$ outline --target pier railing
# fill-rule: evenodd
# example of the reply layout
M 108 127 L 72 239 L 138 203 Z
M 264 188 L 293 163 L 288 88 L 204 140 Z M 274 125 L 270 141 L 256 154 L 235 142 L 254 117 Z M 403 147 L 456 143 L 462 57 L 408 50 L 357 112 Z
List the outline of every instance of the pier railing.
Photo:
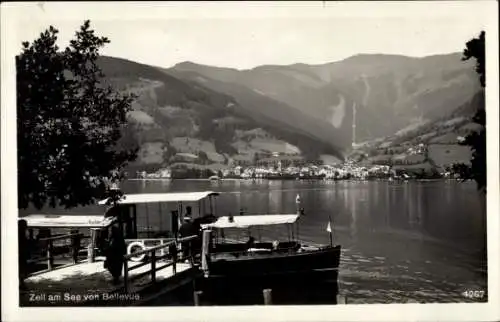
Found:
M 172 240 L 154 247 L 148 248 L 144 250 L 132 253 L 133 254 L 124 255 L 124 289 L 126 293 L 128 291 L 130 282 L 136 279 L 149 275 L 153 284 L 156 282 L 156 273 L 159 271 L 172 266 L 173 274 L 176 275 L 176 265 L 179 258 L 178 254 L 179 246 L 199 238 L 198 236 L 194 235 L 174 240 Z M 129 261 L 134 257 L 140 256 L 144 254 L 146 258 L 143 262 L 129 267 Z M 130 276 L 129 272 L 144 266 L 146 265 L 151 265 L 150 269 L 135 275 Z M 190 247 L 190 252 L 182 257 L 181 260 L 188 260 L 193 265 L 194 251 L 193 247 Z M 161 266 L 157 267 L 157 261 L 163 260 L 167 260 L 171 259 Z M 155 253 L 158 251 L 162 252 L 160 256 Z
M 175 238 L 165 238 L 161 237 L 163 238 L 143 238 L 125 239 L 125 243 L 128 245 L 132 243 L 136 243 L 138 242 L 145 246 L 146 247 L 154 247 L 149 245 L 154 244 L 155 244 L 155 246 L 159 245 L 163 245 L 166 243 L 171 242 L 175 240 Z M 160 255 L 163 256 L 165 253 L 165 249 L 161 247 L 160 251 Z M 134 252 L 134 257 L 139 255 L 135 254 Z
M 37 243 L 36 248 L 41 249 L 45 256 L 39 257 L 31 258 L 26 261 L 30 264 L 35 264 L 41 262 L 46 261 L 47 265 L 47 270 L 50 271 L 54 269 L 54 260 L 55 256 L 61 255 L 56 253 L 56 242 L 60 241 L 63 242 L 70 241 L 70 245 L 63 245 L 66 251 L 64 253 L 71 252 L 72 263 L 69 264 L 75 264 L 78 262 L 78 258 L 79 252 L 81 248 L 81 241 L 86 237 L 81 233 L 70 233 L 72 234 L 67 234 L 47 237 L 38 239 L 36 242 Z

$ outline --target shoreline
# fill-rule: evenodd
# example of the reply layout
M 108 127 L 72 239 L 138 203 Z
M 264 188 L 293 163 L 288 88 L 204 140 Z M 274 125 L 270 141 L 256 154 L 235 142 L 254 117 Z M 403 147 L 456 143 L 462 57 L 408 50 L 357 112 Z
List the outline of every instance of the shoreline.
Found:
M 265 178 L 222 178 L 215 180 L 211 180 L 208 178 L 130 178 L 126 181 L 172 181 L 176 180 L 189 181 L 208 181 L 212 182 L 227 181 L 290 181 L 325 181 L 342 182 L 346 181 L 351 182 L 370 182 L 374 181 L 393 182 L 414 182 L 449 181 L 466 182 L 471 180 L 465 180 L 454 178 L 442 178 L 404 179 L 392 179 L 387 178 L 365 179 L 322 179 L 315 178 L 305 179 L 286 179 L 271 178 L 273 179 Z

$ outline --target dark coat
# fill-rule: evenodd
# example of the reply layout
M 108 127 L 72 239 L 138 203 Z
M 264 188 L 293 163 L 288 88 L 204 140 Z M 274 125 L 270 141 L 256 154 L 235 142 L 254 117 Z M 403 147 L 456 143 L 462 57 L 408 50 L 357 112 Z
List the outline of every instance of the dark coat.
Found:
M 115 278 L 121 276 L 124 261 L 123 257 L 126 253 L 126 245 L 121 231 L 117 226 L 113 226 L 111 231 L 111 235 L 105 253 L 106 257 L 105 266 L 108 270 Z
M 197 234 L 196 227 L 193 222 L 186 222 L 182 224 L 179 230 L 180 237 L 186 237 L 190 236 L 195 235 Z
M 182 224 L 179 230 L 179 234 L 181 238 L 187 237 L 195 235 L 198 236 L 199 232 L 198 225 L 193 222 L 189 221 Z M 182 245 L 184 256 L 188 256 L 196 254 L 198 246 L 195 239 L 190 241 L 188 241 L 182 242 Z

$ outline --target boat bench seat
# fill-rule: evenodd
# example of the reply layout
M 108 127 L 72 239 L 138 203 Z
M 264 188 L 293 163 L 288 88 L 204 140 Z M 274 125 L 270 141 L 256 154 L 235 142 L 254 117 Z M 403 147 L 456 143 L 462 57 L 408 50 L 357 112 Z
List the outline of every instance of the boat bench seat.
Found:
M 217 244 L 215 248 L 215 251 L 218 252 L 234 252 L 245 251 L 248 247 L 246 244 L 242 243 L 234 243 L 229 244 Z
M 242 252 L 248 250 L 248 245 L 244 243 L 230 243 L 228 244 L 220 244 L 216 245 L 215 252 Z M 295 250 L 299 249 L 301 245 L 298 242 L 292 241 L 290 242 L 280 242 L 278 245 L 277 251 L 287 250 L 291 249 L 295 249 Z M 258 242 L 253 245 L 252 248 L 261 249 L 266 249 L 273 250 L 273 246 L 272 242 Z
M 298 249 L 300 248 L 300 244 L 299 243 L 294 241 L 289 241 L 291 242 L 280 242 L 278 245 L 278 250 L 293 249 Z
M 255 243 L 253 247 L 255 248 L 266 249 L 272 249 L 273 247 L 271 242 L 257 242 L 259 243 Z

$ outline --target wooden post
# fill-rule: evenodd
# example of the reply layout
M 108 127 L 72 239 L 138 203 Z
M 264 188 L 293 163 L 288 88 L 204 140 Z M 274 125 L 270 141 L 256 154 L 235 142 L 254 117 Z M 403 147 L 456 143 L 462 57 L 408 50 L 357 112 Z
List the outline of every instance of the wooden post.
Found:
M 333 244 L 333 233 L 332 233 L 334 228 L 333 225 L 330 214 L 329 215 L 329 220 L 327 229 L 329 233 L 330 245 L 332 248 Z
M 158 203 L 159 207 L 159 227 L 160 225 L 159 230 L 161 234 L 162 232 L 163 227 L 162 222 L 162 204 L 160 203 Z M 160 236 L 161 238 L 161 235 Z
M 124 261 L 124 280 L 123 278 L 124 284 L 124 288 L 125 294 L 128 290 L 128 259 L 127 259 L 125 260 Z
M 264 301 L 264 305 L 272 305 L 272 289 L 264 289 L 263 291 Z
M 156 281 L 156 251 L 152 251 L 151 258 L 151 277 L 152 283 L 155 283 Z
M 96 229 L 92 228 L 90 230 L 90 239 L 88 247 L 88 262 L 93 263 L 95 260 L 95 254 L 96 236 Z
M 300 223 L 298 221 L 296 224 L 296 231 L 297 229 L 296 236 L 297 240 L 300 241 L 300 237 L 299 232 Z
M 201 253 L 202 269 L 206 275 L 204 276 L 208 276 L 209 272 L 209 259 L 210 253 L 209 255 L 210 250 L 209 248 L 211 236 L 211 230 L 205 230 L 203 231 L 202 240 L 202 255 Z
M 196 306 L 200 306 L 201 304 L 201 297 L 203 293 L 202 291 L 194 291 L 194 305 Z
M 179 226 L 178 211 L 174 210 L 175 211 L 171 211 L 171 228 L 175 239 L 179 238 L 178 237 Z
M 53 269 L 54 258 L 53 257 L 53 246 L 52 239 L 50 239 L 48 240 L 47 251 L 47 263 L 48 269 L 49 271 Z
M 163 257 L 165 255 L 164 250 L 166 249 L 162 248 L 160 250 L 160 256 Z M 163 240 L 164 239 L 160 238 L 160 245 L 162 246 L 164 245 Z
M 179 254 L 177 242 L 175 239 L 174 244 L 174 252 L 172 268 L 173 268 L 173 273 L 175 276 L 176 272 L 176 264 L 179 257 Z
M 179 202 L 178 205 L 178 211 L 179 217 L 178 215 L 179 225 L 178 224 L 179 228 L 184 222 L 183 216 L 184 218 L 183 211 L 183 206 L 182 202 Z
M 78 252 L 80 248 L 80 236 L 77 231 L 73 231 L 73 233 L 78 234 L 73 236 L 72 235 L 71 241 L 72 239 L 72 251 L 73 263 L 76 264 L 78 260 Z
M 137 210 L 136 205 L 133 205 L 133 222 L 134 234 L 134 238 L 136 238 L 138 237 L 137 226 Z
M 151 228 L 149 224 L 149 216 L 148 207 L 148 203 L 146 203 L 144 204 L 146 211 L 146 217 L 147 233 L 147 238 L 150 238 L 150 228 Z

